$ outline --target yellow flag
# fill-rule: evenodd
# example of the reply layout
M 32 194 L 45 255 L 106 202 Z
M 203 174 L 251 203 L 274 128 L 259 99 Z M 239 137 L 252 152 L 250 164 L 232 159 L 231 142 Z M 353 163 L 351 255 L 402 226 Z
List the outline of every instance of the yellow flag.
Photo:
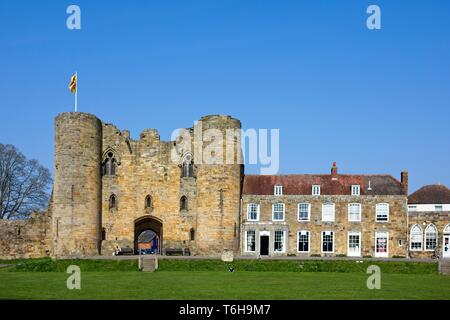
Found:
M 69 88 L 72 93 L 75 93 L 77 90 L 77 76 L 76 74 L 72 76 L 71 79 L 69 86 Z

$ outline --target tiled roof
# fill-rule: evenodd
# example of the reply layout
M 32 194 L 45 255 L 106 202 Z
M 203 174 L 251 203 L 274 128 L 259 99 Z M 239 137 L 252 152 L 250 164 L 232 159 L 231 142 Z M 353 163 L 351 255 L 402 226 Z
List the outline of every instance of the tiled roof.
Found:
M 408 198 L 408 203 L 411 204 L 450 204 L 450 190 L 446 186 L 442 185 L 429 185 L 421 188 L 412 194 Z
M 279 184 L 283 186 L 283 195 L 311 195 L 313 185 L 321 185 L 321 195 L 351 195 L 351 185 L 360 185 L 361 195 L 406 195 L 403 186 L 400 181 L 389 175 L 329 175 L 312 175 L 306 174 L 304 175 L 245 175 L 244 179 L 243 190 L 243 195 L 274 195 L 274 185 Z M 369 181 L 371 189 L 369 191 Z

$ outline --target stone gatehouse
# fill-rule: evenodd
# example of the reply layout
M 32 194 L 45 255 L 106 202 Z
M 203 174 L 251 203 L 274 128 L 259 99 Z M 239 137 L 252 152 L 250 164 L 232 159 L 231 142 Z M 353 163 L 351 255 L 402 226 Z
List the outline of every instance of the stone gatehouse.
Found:
M 241 160 L 240 121 L 229 116 L 213 115 L 203 117 L 191 128 L 187 128 L 173 141 L 162 141 L 156 129 L 145 129 L 137 140 L 132 139 L 129 132 L 100 120 L 94 115 L 83 113 L 61 113 L 55 120 L 54 185 L 48 209 L 26 221 L 0 221 L 0 258 L 29 257 L 74 257 L 110 255 L 119 248 L 133 252 L 144 249 L 159 253 L 178 252 L 193 255 L 218 255 L 228 251 L 238 255 L 258 256 L 263 255 L 404 257 L 409 255 L 411 226 L 408 217 L 408 173 L 403 171 L 399 180 L 389 175 L 352 175 L 340 174 L 336 165 L 326 175 L 288 175 L 271 176 L 245 175 Z M 440 221 L 450 223 L 448 212 L 445 216 L 440 213 Z M 208 161 L 197 156 L 204 152 L 212 156 Z M 204 143 L 199 144 L 196 135 L 203 136 Z M 219 159 L 224 155 L 228 158 L 225 163 Z

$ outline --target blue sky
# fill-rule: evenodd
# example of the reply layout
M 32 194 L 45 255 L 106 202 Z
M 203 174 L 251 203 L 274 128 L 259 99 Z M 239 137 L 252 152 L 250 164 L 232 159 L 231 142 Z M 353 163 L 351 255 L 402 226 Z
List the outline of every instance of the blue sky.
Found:
M 129 129 L 135 139 L 144 128 L 157 128 L 164 140 L 168 140 L 173 129 L 190 126 L 204 114 L 229 114 L 240 119 L 245 128 L 280 128 L 280 173 L 328 173 L 332 162 L 337 161 L 341 173 L 387 173 L 399 178 L 400 170 L 409 169 L 411 192 L 423 185 L 440 182 L 450 186 L 450 46 L 449 1 L 324 1 L 264 1 L 260 0 L 174 1 L 0 1 L 0 105 L 1 111 L 0 142 L 14 144 L 29 157 L 35 158 L 49 168 L 53 169 L 53 119 L 60 112 L 72 110 L 73 98 L 66 87 L 74 69 L 79 72 L 79 110 L 95 114 L 106 122 L 113 122 L 122 129 Z M 80 5 L 82 13 L 82 30 L 72 32 L 66 28 L 66 7 L 71 4 Z M 382 30 L 372 32 L 366 28 L 366 8 L 371 4 L 380 5 L 382 12 Z M 249 167 L 247 172 L 257 172 L 257 168 Z

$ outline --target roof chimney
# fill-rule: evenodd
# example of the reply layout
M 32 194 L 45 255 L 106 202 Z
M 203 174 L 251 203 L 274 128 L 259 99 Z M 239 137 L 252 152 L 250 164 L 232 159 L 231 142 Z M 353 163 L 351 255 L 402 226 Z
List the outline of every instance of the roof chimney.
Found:
M 401 182 L 403 189 L 404 194 L 408 196 L 408 184 L 409 176 L 407 171 L 402 171 L 401 174 Z
M 336 163 L 337 162 L 333 162 L 333 167 L 332 165 L 331 172 L 332 180 L 337 180 L 338 173 L 338 169 Z

